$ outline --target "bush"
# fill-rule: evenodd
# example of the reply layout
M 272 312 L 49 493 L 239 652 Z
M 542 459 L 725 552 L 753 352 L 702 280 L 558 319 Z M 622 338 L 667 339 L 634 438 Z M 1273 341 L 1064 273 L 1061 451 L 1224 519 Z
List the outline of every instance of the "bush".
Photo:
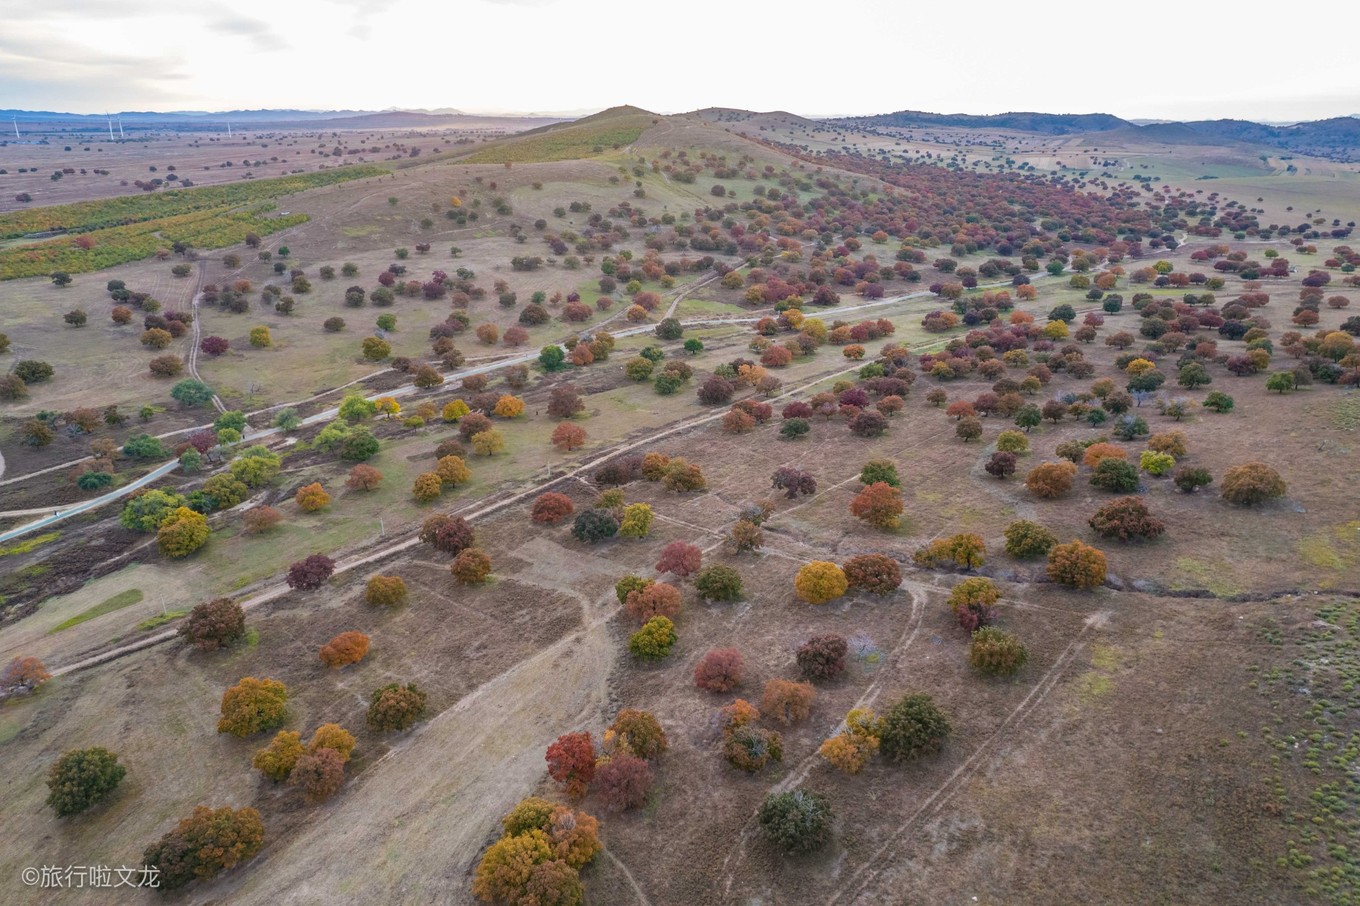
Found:
M 334 572 L 335 562 L 330 558 L 322 554 L 313 554 L 301 561 L 297 561 L 290 565 L 287 576 L 287 582 L 290 588 L 301 590 L 309 590 L 318 588 L 326 582 Z
M 827 681 L 836 679 L 845 670 L 848 644 L 845 638 L 836 634 L 826 634 L 813 637 L 800 645 L 796 653 L 796 661 L 803 676 L 814 681 Z
M 1250 462 L 1229 468 L 1224 474 L 1221 485 L 1221 497 L 1231 503 L 1247 506 L 1260 504 L 1274 498 L 1282 497 L 1286 492 L 1286 484 L 1277 471 L 1262 462 Z
M 320 660 L 328 667 L 340 667 L 363 660 L 368 651 L 371 639 L 363 633 L 356 631 L 347 631 L 336 636 L 319 650 Z
M 1104 583 L 1106 576 L 1106 558 L 1102 552 L 1079 541 L 1075 540 L 1066 544 L 1056 545 L 1050 550 L 1048 558 L 1047 575 L 1053 582 L 1080 589 L 1089 589 L 1098 587 Z
M 1089 525 L 1101 536 L 1125 541 L 1154 539 L 1164 532 L 1165 524 L 1151 515 L 1144 501 L 1136 496 L 1125 496 L 1112 501 L 1101 507 L 1089 520 Z
M 769 795 L 758 810 L 758 821 L 764 837 L 784 852 L 795 854 L 813 852 L 830 841 L 833 817 L 828 800 L 819 794 L 800 789 L 795 791 Z
M 588 510 L 579 514 L 574 521 L 571 532 L 576 539 L 585 543 L 593 544 L 615 536 L 619 529 L 619 522 L 610 513 L 599 510 Z
M 894 463 L 888 460 L 872 460 L 863 467 L 859 479 L 861 483 L 867 486 L 881 482 L 895 488 L 900 487 L 901 483 Z
M 407 588 L 405 582 L 400 576 L 393 576 L 375 575 L 368 580 L 365 591 L 365 602 L 371 606 L 394 607 L 403 604 L 407 599 Z
M 928 694 L 909 694 L 900 699 L 883 717 L 880 741 L 881 750 L 886 757 L 895 762 L 903 762 L 936 752 L 942 747 L 951 730 L 951 726 L 945 714 L 938 709 Z
M 49 794 L 46 801 L 60 818 L 83 812 L 111 794 L 126 774 L 126 768 L 118 763 L 117 755 L 101 747 L 93 747 L 88 749 L 67 751 L 50 769 L 47 783 Z
M 817 605 L 823 604 L 842 596 L 848 588 L 848 581 L 844 572 L 837 564 L 826 561 L 811 561 L 799 569 L 795 579 L 795 589 L 798 597 L 806 602 Z
M 678 577 L 683 578 L 695 572 L 700 568 L 702 561 L 702 552 L 697 546 L 681 541 L 669 542 L 663 549 L 655 566 L 658 573 L 670 573 Z
M 280 731 L 275 736 L 268 747 L 257 750 L 252 760 L 252 766 L 267 778 L 275 782 L 285 781 L 304 752 L 299 733 L 291 731 Z
M 740 685 L 743 673 L 743 657 L 738 649 L 729 647 L 709 650 L 700 660 L 694 670 L 694 682 L 697 687 L 706 691 L 717 693 L 728 692 Z
M 1021 668 L 1028 660 L 1028 652 L 1024 645 L 1012 634 L 994 627 L 983 627 L 972 633 L 968 656 L 970 665 L 979 672 L 989 676 L 1011 676 Z
M 668 747 L 668 741 L 659 723 L 651 713 L 636 709 L 627 708 L 620 711 L 615 720 L 606 731 L 606 739 L 612 741 L 617 748 L 646 759 L 653 760 L 666 751 Z
M 1057 542 L 1056 536 L 1042 525 L 1028 520 L 1018 520 L 1009 524 L 1004 532 L 1006 540 L 1005 550 L 1009 555 L 1018 559 L 1031 559 L 1047 555 L 1049 551 Z
M 1027 436 L 1022 432 L 1014 430 L 1004 430 L 997 436 L 996 448 L 1000 452 L 1021 455 L 1029 452 L 1029 441 Z
M 933 541 L 913 554 L 913 561 L 920 566 L 930 568 L 950 568 L 975 569 L 981 567 L 986 561 L 986 546 L 981 536 L 970 533 L 960 533 Z
M 427 696 L 413 683 L 404 685 L 392 683 L 375 690 L 372 694 L 366 716 L 368 726 L 379 732 L 405 730 L 421 719 L 426 712 Z
M 243 737 L 272 728 L 283 722 L 286 714 L 287 690 L 283 683 L 273 679 L 257 679 L 253 677 L 245 677 L 237 685 L 230 688 L 224 693 L 221 704 L 221 717 L 217 725 L 217 731 Z
M 207 880 L 221 872 L 253 858 L 264 845 L 264 827 L 258 811 L 251 808 L 233 809 L 229 807 L 215 809 L 198 805 L 191 817 L 181 820 L 178 825 L 145 851 L 142 860 L 143 865 L 158 869 L 159 889 L 172 890 L 184 886 L 196 879 Z
M 595 773 L 594 784 L 601 801 L 608 811 L 618 812 L 643 805 L 654 780 L 653 772 L 647 761 L 632 754 L 623 753 L 614 755 L 598 766 Z
M 727 602 L 739 600 L 743 593 L 743 584 L 740 574 L 732 568 L 722 565 L 713 565 L 702 571 L 696 578 L 694 584 L 696 591 L 703 600 Z
M 492 563 L 490 557 L 483 551 L 475 547 L 463 549 L 450 564 L 450 572 L 456 580 L 464 584 L 480 584 L 486 581 L 492 571 Z
M 659 660 L 669 656 L 677 638 L 673 622 L 665 616 L 658 615 L 647 620 L 640 629 L 630 636 L 628 644 L 630 654 L 642 660 Z
M 781 735 L 777 732 L 762 728 L 746 723 L 729 728 L 724 734 L 722 749 L 725 759 L 734 766 L 749 773 L 758 772 L 771 761 L 782 761 L 783 749 Z
M 960 626 L 970 632 L 987 625 L 995 620 L 994 604 L 1000 599 L 1000 591 L 990 579 L 979 577 L 965 579 L 953 587 L 949 599 L 949 604 Z
M 318 804 L 338 792 L 344 782 L 344 758 L 334 749 L 322 748 L 304 754 L 298 759 L 289 777 L 289 783 L 302 790 L 305 800 L 310 804 Z
M 843 571 L 849 588 L 864 591 L 878 595 L 888 595 L 894 593 L 901 583 L 901 572 L 897 561 L 880 553 L 854 556 L 844 564 Z
M 1146 450 L 1141 453 L 1139 465 L 1140 469 L 1155 477 L 1164 475 L 1171 471 L 1175 464 L 1175 459 L 1170 453 L 1162 453 L 1151 450 Z
M 299 508 L 304 512 L 309 513 L 319 511 L 330 504 L 331 498 L 319 482 L 314 482 L 298 489 L 295 494 L 295 500 Z
M 1134 465 L 1122 459 L 1107 458 L 1099 461 L 1089 482 L 1094 486 L 1110 492 L 1127 494 L 1137 491 L 1139 484 L 1138 470 Z
M 224 597 L 215 599 L 195 606 L 178 629 L 179 635 L 202 651 L 213 651 L 243 640 L 246 634 L 244 610 L 233 599 Z
M 766 683 L 762 696 L 760 708 L 765 715 L 787 725 L 806 719 L 810 714 L 812 702 L 815 697 L 815 691 L 811 683 L 802 683 L 781 679 L 772 679 Z
M 420 541 L 443 553 L 455 555 L 475 544 L 475 532 L 463 517 L 451 517 L 441 514 L 435 514 L 425 519 L 418 535 Z
M 547 747 L 545 756 L 548 766 L 548 774 L 553 780 L 565 784 L 569 795 L 576 797 L 584 795 L 595 774 L 596 764 L 595 747 L 588 731 L 563 734 Z M 511 819 L 507 816 L 506 823 Z
M 1063 462 L 1055 463 L 1046 462 L 1030 470 L 1026 478 L 1026 487 L 1032 494 L 1042 499 L 1055 499 L 1069 493 L 1077 470 L 1075 463 L 1064 460 Z
M 1212 476 L 1208 469 L 1185 466 L 1177 470 L 1173 477 L 1173 481 L 1180 490 L 1186 493 L 1194 493 L 1200 488 L 1212 483 Z

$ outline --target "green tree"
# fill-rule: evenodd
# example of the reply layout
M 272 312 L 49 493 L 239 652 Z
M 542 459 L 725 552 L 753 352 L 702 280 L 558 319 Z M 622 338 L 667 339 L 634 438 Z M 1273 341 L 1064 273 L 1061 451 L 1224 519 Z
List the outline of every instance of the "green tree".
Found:
M 171 397 L 184 406 L 195 407 L 206 404 L 212 400 L 213 390 L 206 384 L 201 381 L 193 379 L 186 379 L 178 382 L 171 388 Z
M 762 803 L 757 815 L 758 822 L 764 836 L 783 851 L 794 854 L 812 852 L 824 846 L 831 838 L 833 816 L 828 799 L 822 795 L 802 789 L 771 795 Z
M 932 698 L 925 694 L 910 694 L 897 701 L 882 719 L 881 751 L 889 759 L 898 763 L 910 760 L 938 751 L 943 745 L 952 729 L 948 718 L 934 703 Z
M 101 747 L 93 747 L 88 749 L 67 751 L 51 768 L 47 782 L 49 792 L 47 803 L 61 817 L 77 814 L 88 809 L 111 794 L 126 774 L 126 768 L 118 763 L 117 755 Z

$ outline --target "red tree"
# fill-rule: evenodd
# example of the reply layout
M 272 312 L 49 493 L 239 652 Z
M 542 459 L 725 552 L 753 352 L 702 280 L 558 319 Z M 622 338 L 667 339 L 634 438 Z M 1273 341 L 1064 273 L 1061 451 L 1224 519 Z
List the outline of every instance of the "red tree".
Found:
M 695 572 L 700 568 L 702 561 L 702 552 L 697 546 L 681 541 L 676 541 L 668 544 L 664 547 L 655 568 L 660 573 L 671 573 L 679 577 L 683 578 Z
M 596 768 L 596 751 L 589 731 L 564 734 L 548 747 L 545 758 L 548 764 L 548 774 L 555 780 L 566 785 L 568 794 L 573 797 L 584 796 L 587 787 L 594 777 Z

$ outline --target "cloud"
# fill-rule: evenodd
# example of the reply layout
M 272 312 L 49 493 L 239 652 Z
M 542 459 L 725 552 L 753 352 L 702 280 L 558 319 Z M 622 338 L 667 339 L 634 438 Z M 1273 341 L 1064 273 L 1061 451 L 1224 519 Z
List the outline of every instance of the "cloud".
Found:
M 259 51 L 273 52 L 289 49 L 289 44 L 266 23 L 262 21 L 242 16 L 229 16 L 209 23 L 209 28 L 216 31 L 251 40 Z

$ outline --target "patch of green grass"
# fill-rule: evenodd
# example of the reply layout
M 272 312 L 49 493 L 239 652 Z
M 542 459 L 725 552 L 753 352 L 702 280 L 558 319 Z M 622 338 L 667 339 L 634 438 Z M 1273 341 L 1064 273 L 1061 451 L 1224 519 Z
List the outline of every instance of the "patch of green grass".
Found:
M 583 159 L 634 143 L 651 123 L 653 117 L 645 114 L 632 114 L 613 117 L 601 121 L 552 127 L 547 131 L 509 139 L 500 145 L 479 151 L 463 160 L 468 163 L 537 162 Z
M 1316 567 L 1335 570 L 1343 568 L 1344 562 L 1324 532 L 1303 538 L 1297 544 L 1297 548 L 1301 557 L 1309 564 Z
M 144 599 L 142 589 L 134 588 L 124 590 L 68 619 L 49 630 L 49 634 L 58 632 L 97 617 L 135 604 Z
M 24 722 L 16 717 L 11 717 L 8 719 L 0 720 L 0 744 L 4 744 L 14 738 L 20 732 L 24 725 Z
M 0 547 L 0 556 L 28 553 L 41 546 L 56 540 L 62 535 L 60 531 L 49 532 L 6 547 Z
M 168 623 L 187 615 L 188 609 L 172 610 L 159 615 L 154 616 L 140 622 L 137 627 L 139 631 L 145 631 L 155 629 Z
M 1348 396 L 1338 400 L 1334 403 L 1331 419 L 1336 428 L 1346 431 L 1353 431 L 1360 427 L 1360 397 Z
M 1177 572 L 1188 578 L 1184 581 L 1177 579 L 1173 580 L 1172 587 L 1177 590 L 1195 587 L 1205 588 L 1218 597 L 1229 597 L 1242 591 L 1240 586 L 1230 580 L 1231 570 L 1226 563 L 1219 562 L 1213 563 L 1189 557 L 1176 558 L 1175 567 Z

